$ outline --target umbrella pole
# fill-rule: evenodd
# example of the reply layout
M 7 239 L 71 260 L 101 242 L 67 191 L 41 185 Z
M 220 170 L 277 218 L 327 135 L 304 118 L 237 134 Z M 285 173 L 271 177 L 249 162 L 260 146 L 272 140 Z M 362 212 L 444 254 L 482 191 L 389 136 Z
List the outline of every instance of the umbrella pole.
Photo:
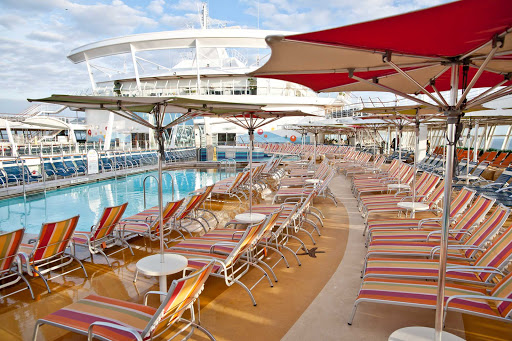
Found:
M 401 148 L 402 132 L 402 127 L 400 124 L 398 127 L 396 142 L 399 152 L 399 164 L 401 164 L 402 160 L 402 156 L 401 158 L 402 152 Z M 401 172 L 399 172 L 398 175 L 398 183 L 400 186 L 401 182 Z
M 253 188 L 253 180 L 252 159 L 252 152 L 254 140 L 254 128 L 250 127 L 248 131 L 249 135 L 250 142 L 249 147 L 249 177 L 250 181 L 249 200 L 249 212 L 252 216 L 252 204 L 253 192 L 252 194 Z
M 161 125 L 162 121 L 159 116 L 164 114 L 160 110 L 160 105 L 156 106 L 155 119 L 156 126 L 155 132 L 157 145 L 159 150 L 158 155 L 158 195 L 159 217 L 160 231 L 159 229 L 160 249 L 160 262 L 165 263 L 164 253 L 163 218 L 163 200 L 162 177 L 162 158 L 165 158 L 164 144 L 163 137 L 163 129 Z
M 448 243 L 448 231 L 450 222 L 451 194 L 453 176 L 454 158 L 455 147 L 457 140 L 455 142 L 457 125 L 459 120 L 460 111 L 456 110 L 450 110 L 445 113 L 447 116 L 447 126 L 446 143 L 447 147 L 446 156 L 445 181 L 443 206 L 442 229 L 440 244 L 439 269 L 437 299 L 435 321 L 435 341 L 441 341 L 443 332 L 444 318 L 444 305 L 446 274 L 447 251 Z M 452 65 L 450 104 L 454 106 L 457 101 L 459 74 L 459 67 L 456 63 Z
M 316 165 L 316 159 L 317 153 L 315 152 L 317 152 L 316 148 L 317 150 L 317 137 L 318 133 L 319 132 L 315 131 L 314 136 L 314 165 Z
M 412 199 L 413 205 L 415 204 L 416 200 L 416 180 L 417 164 L 417 160 L 419 153 L 419 147 L 418 149 L 419 143 L 419 123 L 420 125 L 418 118 L 416 118 L 415 133 L 415 147 L 414 154 L 413 175 L 413 180 L 412 195 L 413 195 Z

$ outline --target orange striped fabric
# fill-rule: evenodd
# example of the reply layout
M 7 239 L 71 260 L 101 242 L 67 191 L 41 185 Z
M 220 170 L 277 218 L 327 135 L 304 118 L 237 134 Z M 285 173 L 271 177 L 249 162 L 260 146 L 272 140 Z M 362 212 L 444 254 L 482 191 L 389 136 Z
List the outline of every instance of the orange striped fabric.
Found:
M 68 245 L 75 230 L 79 217 L 78 215 L 69 219 L 57 222 L 43 224 L 38 240 L 35 244 L 21 244 L 20 251 L 21 251 L 30 255 L 30 262 L 35 262 L 46 259 L 64 252 Z
M 152 216 L 153 220 L 149 224 L 149 229 L 147 223 L 138 222 L 129 220 L 129 218 L 120 222 L 119 225 L 126 231 L 137 233 L 149 233 L 158 234 L 160 227 L 160 220 L 158 216 Z M 177 212 L 179 208 L 185 199 L 181 199 L 181 200 L 173 202 L 169 202 L 164 206 L 163 211 L 163 222 L 164 226 L 170 221 Z
M 19 229 L 14 231 L 1 234 L 0 237 L 0 272 L 8 271 L 11 267 L 16 257 L 18 249 L 21 243 L 24 233 L 24 229 Z
M 83 244 L 87 243 L 87 239 L 79 235 L 76 235 L 77 233 L 82 234 L 88 234 L 90 237 L 90 241 L 99 240 L 111 234 L 119 222 L 126 209 L 128 202 L 118 206 L 109 207 L 105 208 L 103 213 L 98 223 L 94 226 L 90 232 L 84 231 L 75 231 L 75 236 L 73 236 L 73 241 L 76 243 Z

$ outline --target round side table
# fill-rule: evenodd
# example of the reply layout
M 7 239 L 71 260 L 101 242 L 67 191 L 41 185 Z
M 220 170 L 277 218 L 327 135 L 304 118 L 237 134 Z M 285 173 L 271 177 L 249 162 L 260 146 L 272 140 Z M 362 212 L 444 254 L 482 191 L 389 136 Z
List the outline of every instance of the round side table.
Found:
M 166 253 L 164 256 L 164 263 L 161 262 L 161 255 L 157 254 L 145 257 L 139 260 L 136 264 L 136 273 L 133 282 L 136 283 L 138 272 L 150 276 L 155 276 L 159 277 L 159 290 L 162 292 L 168 292 L 167 281 L 167 275 L 174 274 L 183 270 L 187 267 L 188 261 L 186 257 L 175 254 Z

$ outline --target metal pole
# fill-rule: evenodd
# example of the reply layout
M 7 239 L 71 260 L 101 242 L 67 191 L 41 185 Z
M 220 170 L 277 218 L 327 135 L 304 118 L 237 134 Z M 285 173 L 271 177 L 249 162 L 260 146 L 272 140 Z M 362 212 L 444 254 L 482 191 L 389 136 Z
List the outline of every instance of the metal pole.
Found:
M 253 183 L 252 162 L 252 150 L 254 142 L 254 129 L 252 126 L 252 113 L 251 116 L 250 121 L 251 125 L 248 130 L 250 143 L 249 146 L 249 177 L 250 181 L 249 200 L 249 212 L 251 216 L 252 214 L 252 204 L 253 192 L 252 194 L 253 188 Z
M 316 159 L 317 153 L 316 155 L 317 149 L 316 151 L 317 147 L 317 137 L 318 133 L 315 129 L 314 138 L 314 165 L 316 165 Z
M 448 117 L 447 121 L 446 152 L 445 184 L 444 191 L 442 226 L 440 245 L 439 270 L 438 283 L 437 299 L 435 321 L 435 341 L 441 341 L 442 337 L 444 317 L 444 305 L 446 274 L 447 248 L 448 246 L 448 232 L 450 221 L 451 191 L 453 175 L 454 155 L 456 143 L 455 139 L 456 135 L 456 127 L 460 113 L 460 111 L 454 111 L 450 110 L 445 113 Z M 456 64 L 452 64 L 450 104 L 454 106 L 457 100 L 459 73 L 459 66 Z
M 161 124 L 162 121 L 159 116 L 165 114 L 161 112 L 160 105 L 157 105 L 155 109 L 156 137 L 157 142 L 159 150 L 158 157 L 158 203 L 159 207 L 160 241 L 160 262 L 165 264 L 164 251 L 164 240 L 163 231 L 164 227 L 163 222 L 163 199 L 162 176 L 162 159 L 165 159 L 164 149 L 163 130 Z
M 414 154 L 413 175 L 413 182 L 412 193 L 413 191 L 412 203 L 413 207 L 414 207 L 416 200 L 416 178 L 417 164 L 417 160 L 419 153 L 419 147 L 418 149 L 419 143 L 419 125 L 420 123 L 418 118 L 416 118 L 415 131 L 415 141 L 416 139 Z M 414 214 L 414 209 L 412 211 Z

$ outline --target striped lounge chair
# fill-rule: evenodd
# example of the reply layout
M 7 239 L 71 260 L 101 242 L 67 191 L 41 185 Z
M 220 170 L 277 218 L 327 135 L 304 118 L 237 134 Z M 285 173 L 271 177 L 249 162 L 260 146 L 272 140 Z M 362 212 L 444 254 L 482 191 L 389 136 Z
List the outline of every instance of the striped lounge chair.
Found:
M 92 226 L 90 231 L 75 231 L 73 238 L 73 247 L 77 246 L 86 247 L 89 251 L 91 259 L 92 260 L 94 254 L 101 254 L 106 260 L 108 265 L 111 266 L 110 262 L 104 251 L 105 249 L 118 244 L 118 242 L 127 247 L 130 251 L 132 255 L 134 255 L 133 251 L 128 243 L 115 232 L 115 229 L 126 209 L 128 202 L 120 205 L 105 208 L 101 217 L 97 224 Z
M 39 276 L 44 282 L 49 293 L 51 293 L 47 280 L 57 277 L 53 277 L 45 278 L 45 274 L 49 274 L 53 270 L 65 267 L 74 260 L 78 262 L 84 273 L 85 277 L 89 277 L 81 261 L 72 254 L 65 252 L 72 240 L 72 237 L 78 222 L 79 217 L 78 215 L 71 218 L 61 221 L 43 224 L 38 238 L 29 240 L 28 244 L 21 244 L 19 250 L 20 259 L 24 270 L 31 276 Z M 73 269 L 59 275 L 61 276 L 77 269 Z
M 374 231 L 392 229 L 400 229 L 405 230 L 423 228 L 441 228 L 441 223 L 440 225 L 441 218 L 427 218 L 425 219 L 395 219 L 391 220 L 367 219 L 365 229 L 363 233 L 364 236 L 368 230 L 367 238 L 367 242 L 369 242 Z M 465 211 L 475 195 L 475 191 L 465 188 L 464 187 L 451 202 L 450 218 L 452 221 Z
M 220 277 L 224 279 L 227 286 L 238 284 L 248 293 L 254 306 L 257 306 L 252 291 L 239 280 L 246 274 L 251 266 L 256 268 L 261 271 L 268 280 L 271 287 L 273 286 L 269 276 L 258 264 L 268 267 L 267 265 L 257 258 L 252 257 L 254 249 L 266 232 L 272 229 L 279 213 L 277 212 L 267 217 L 264 221 L 257 224 L 250 225 L 237 242 L 233 237 L 227 240 L 211 240 L 199 238 L 191 238 L 177 244 L 166 250 L 166 252 L 185 256 L 188 260 L 188 267 L 195 268 L 203 267 L 207 263 L 214 259 L 215 263 L 212 276 Z
M 494 212 L 478 227 L 473 230 L 469 237 L 457 239 L 460 235 L 467 236 L 463 233 L 468 231 L 460 231 L 451 239 L 452 241 L 448 246 L 448 259 L 465 260 L 472 258 L 477 251 L 482 251 L 485 245 L 497 232 L 504 222 L 503 218 L 503 214 L 508 214 L 508 210 L 503 206 L 498 206 Z M 370 258 L 381 257 L 428 257 L 433 258 L 437 256 L 440 250 L 439 237 L 440 231 L 433 231 L 438 233 L 435 240 L 430 234 L 424 241 L 376 241 L 369 245 L 368 252 L 364 259 L 363 274 Z
M 284 254 L 278 249 L 282 248 L 290 252 L 295 258 L 300 267 L 301 263 L 295 252 L 286 245 L 289 238 L 297 239 L 303 244 L 297 237 L 293 238 L 288 231 L 294 221 L 298 220 L 297 215 L 298 204 L 282 204 L 280 205 L 258 205 L 252 206 L 252 212 L 267 215 L 269 215 L 276 211 L 281 210 L 281 212 L 276 221 L 273 229 L 268 237 L 263 237 L 260 244 L 271 249 L 280 255 L 281 258 L 289 268 L 289 264 Z M 209 239 L 222 239 L 231 238 L 238 240 L 245 230 L 248 224 L 240 224 L 240 222 L 236 220 L 231 220 L 226 223 L 225 228 L 216 229 L 202 236 Z M 248 213 L 249 211 L 243 212 Z
M 445 289 L 445 312 L 454 311 L 507 322 L 511 322 L 512 304 L 512 272 L 499 281 L 489 294 L 485 288 L 446 282 Z M 434 282 L 384 278 L 368 278 L 363 284 L 356 299 L 352 313 L 347 324 L 352 324 L 358 305 L 363 302 L 380 303 L 432 309 L 436 308 L 438 284 Z
M 40 329 L 44 324 L 60 328 L 79 334 L 87 336 L 89 340 L 96 338 L 103 340 L 121 341 L 136 340 L 152 340 L 167 332 L 171 327 L 180 328 L 176 334 L 180 334 L 190 328 L 189 338 L 196 328 L 205 333 L 211 341 L 215 339 L 205 328 L 199 325 L 195 318 L 194 305 L 203 289 L 204 285 L 214 266 L 212 261 L 200 269 L 183 278 L 173 281 L 167 293 L 149 291 L 145 296 L 145 304 L 138 304 L 96 295 L 90 295 L 70 305 L 37 320 L 32 340 L 36 340 Z M 167 294 L 157 310 L 147 305 L 147 297 L 152 294 Z M 186 311 L 190 311 L 190 320 L 185 319 L 183 315 Z
M 402 196 L 386 197 L 383 195 L 382 197 L 373 199 L 373 200 L 362 201 L 362 215 L 365 220 L 366 221 L 372 213 L 395 212 L 401 212 L 404 210 L 397 206 L 398 203 L 403 202 L 412 201 L 413 197 L 411 196 L 404 197 Z M 419 202 L 422 202 L 429 205 L 429 210 L 435 210 L 444 193 L 444 181 L 434 190 L 435 186 L 439 183 L 440 178 L 437 176 L 431 176 L 416 193 L 415 199 Z
M 25 282 L 30 292 L 32 299 L 34 299 L 32 289 L 29 283 L 22 273 L 19 260 L 17 266 L 14 265 L 17 258 L 18 250 L 24 234 L 24 229 L 19 229 L 11 232 L 4 233 L 0 235 L 0 280 L 3 282 L 0 285 L 0 289 L 16 284 L 21 280 Z M 2 295 L 3 298 L 11 295 L 11 294 L 6 295 Z
M 503 271 L 509 263 L 512 258 L 512 226 L 509 226 L 504 232 L 496 237 L 488 248 L 483 252 L 476 251 L 471 254 L 468 253 L 469 261 L 461 261 L 449 260 L 447 270 L 446 277 L 448 281 L 485 285 L 494 285 L 493 281 L 496 276 L 504 276 Z M 397 258 L 382 258 L 369 260 L 362 280 L 371 277 L 402 278 L 433 280 L 438 279 L 439 259 Z M 502 226 L 510 214 L 510 209 L 501 210 L 498 224 Z
M 360 209 L 366 205 L 386 203 L 390 200 L 399 201 L 403 196 L 406 192 L 410 192 L 409 188 L 407 191 L 400 191 L 396 193 L 391 194 L 391 193 L 384 194 L 364 195 L 360 197 L 359 205 Z M 439 177 L 431 174 L 425 171 L 416 182 L 416 194 L 420 195 L 424 195 L 428 194 L 429 189 L 431 190 L 435 187 L 435 183 L 432 187 L 430 184 L 436 182 L 436 178 L 439 182 Z M 424 187 L 427 186 L 427 188 Z
M 495 200 L 484 196 L 480 195 L 466 212 L 456 219 L 450 229 L 449 241 L 454 242 L 459 242 L 468 235 L 468 231 L 475 226 L 479 225 L 494 204 Z M 394 230 L 390 229 L 383 231 L 374 231 L 371 238 L 370 245 L 377 243 L 389 241 L 414 241 L 439 240 L 440 236 L 440 230 L 437 229 L 433 231 L 427 228 L 427 229 L 405 231 L 401 229 Z
M 163 215 L 162 219 L 164 225 L 161 229 L 160 223 L 159 214 L 153 215 L 148 215 L 144 218 L 142 215 L 137 215 L 129 217 L 120 221 L 117 228 L 123 240 L 129 239 L 135 236 L 141 236 L 149 238 L 152 241 L 159 240 L 159 234 L 162 229 L 165 243 L 169 241 L 169 236 L 172 232 L 171 228 L 167 228 L 171 222 L 171 220 L 177 213 L 184 200 L 182 199 L 174 202 L 168 202 L 163 209 Z

